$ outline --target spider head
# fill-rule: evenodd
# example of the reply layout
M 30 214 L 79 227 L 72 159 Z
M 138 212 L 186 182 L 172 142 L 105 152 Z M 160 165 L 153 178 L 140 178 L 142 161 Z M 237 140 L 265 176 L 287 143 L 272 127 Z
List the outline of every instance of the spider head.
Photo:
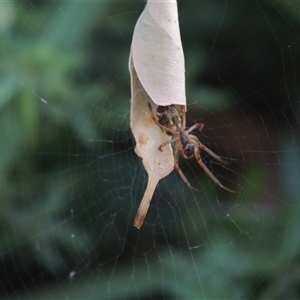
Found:
M 194 157 L 194 155 L 195 147 L 193 143 L 189 142 L 187 142 L 182 148 L 182 152 L 185 158 L 188 159 Z
M 180 142 L 182 147 L 182 151 L 181 149 L 183 156 L 187 159 L 192 158 L 194 155 L 194 151 L 195 147 L 194 143 L 191 142 L 186 134 L 182 133 L 180 133 Z

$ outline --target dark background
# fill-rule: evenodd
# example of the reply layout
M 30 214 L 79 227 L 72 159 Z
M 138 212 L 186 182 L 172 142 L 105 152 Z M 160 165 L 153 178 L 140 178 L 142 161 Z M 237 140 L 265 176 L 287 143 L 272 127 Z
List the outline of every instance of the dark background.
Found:
M 194 161 L 181 161 L 180 166 L 192 185 L 202 189 L 200 193 L 189 190 L 174 172 L 159 184 L 143 227 L 139 230 L 133 227 L 133 220 L 147 181 L 141 162 L 134 152 L 134 142 L 129 126 L 130 94 L 130 79 L 127 65 L 133 28 L 146 3 L 140 1 L 72 2 L 24 1 L 0 3 L 0 194 L 0 298 L 5 299 L 220 299 L 299 299 L 300 193 L 299 134 L 300 7 L 298 2 L 246 1 L 180 1 L 178 5 L 181 34 L 186 59 L 187 115 L 189 127 L 197 121 L 206 123 L 204 129 L 198 136 L 202 143 L 231 162 L 230 167 L 223 167 L 203 153 L 203 160 L 225 187 L 244 191 L 239 195 L 231 194 L 216 187 Z

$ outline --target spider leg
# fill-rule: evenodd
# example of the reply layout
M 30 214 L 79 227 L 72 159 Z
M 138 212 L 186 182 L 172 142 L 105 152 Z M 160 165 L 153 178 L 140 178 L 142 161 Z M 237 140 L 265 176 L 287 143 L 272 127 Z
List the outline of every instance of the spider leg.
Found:
M 183 181 L 189 188 L 194 190 L 197 191 L 201 191 L 191 186 L 189 182 L 186 177 L 181 170 L 178 163 L 179 159 L 178 151 L 177 147 L 174 151 L 174 164 L 175 162 L 174 167 L 176 171 L 177 171 Z
M 180 105 L 182 106 L 180 106 L 181 112 L 182 121 L 181 130 L 185 130 L 186 124 L 186 119 L 185 110 L 185 106 Z
M 149 103 L 151 102 L 147 102 L 149 110 L 153 119 L 156 120 L 156 117 L 151 104 Z
M 176 135 L 177 132 L 174 130 L 163 125 L 158 122 L 153 110 L 153 109 L 150 103 L 148 101 L 148 107 L 150 111 L 151 115 L 152 118 L 156 125 L 158 126 L 165 131 L 166 131 L 172 134 L 172 135 Z
M 194 130 L 200 127 L 199 131 L 200 130 L 201 131 L 204 126 L 204 123 L 197 123 L 195 124 L 186 131 L 184 132 L 187 134 L 188 134 Z
M 162 151 L 162 148 L 167 145 L 174 142 L 175 141 L 179 139 L 180 138 L 176 137 L 163 143 L 157 148 L 161 151 Z
M 199 148 L 207 153 L 216 160 L 220 162 L 222 165 L 227 166 L 231 163 L 221 158 L 220 156 L 213 152 L 201 143 L 200 142 L 197 137 L 193 135 L 189 135 L 189 138 L 194 141 L 192 142 L 197 142 Z M 197 152 L 198 154 L 198 151 Z
M 237 191 L 232 190 L 228 188 L 227 188 L 220 183 L 220 182 L 211 172 L 202 161 L 199 152 L 198 153 L 197 148 L 195 148 L 195 157 L 197 161 L 200 166 L 209 176 L 212 179 L 214 183 L 223 189 L 233 193 L 240 193 Z M 210 151 L 209 148 L 208 150 Z M 208 153 L 210 154 L 209 151 Z

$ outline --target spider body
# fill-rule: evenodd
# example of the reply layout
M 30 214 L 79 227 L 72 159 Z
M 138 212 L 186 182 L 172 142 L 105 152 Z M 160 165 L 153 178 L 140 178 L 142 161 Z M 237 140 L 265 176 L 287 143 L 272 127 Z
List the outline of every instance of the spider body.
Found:
M 228 165 L 228 162 L 225 161 L 201 143 L 197 137 L 190 133 L 197 128 L 201 131 L 204 125 L 203 123 L 197 123 L 188 129 L 186 129 L 185 108 L 186 107 L 178 105 L 162 106 L 158 106 L 156 114 L 154 111 L 150 103 L 147 103 L 153 120 L 164 132 L 173 137 L 169 140 L 160 145 L 158 149 L 161 151 L 163 147 L 171 143 L 175 143 L 174 156 L 174 167 L 181 177 L 184 182 L 192 189 L 197 190 L 191 186 L 189 182 L 181 170 L 178 163 L 179 161 L 179 152 L 181 152 L 185 159 L 190 159 L 195 157 L 200 166 L 208 175 L 213 181 L 216 184 L 223 189 L 236 194 L 238 192 L 225 187 L 220 182 L 205 165 L 202 161 L 200 154 L 201 150 L 202 150 L 224 165 Z
M 194 144 L 190 142 L 188 136 L 187 137 L 184 133 L 180 133 L 180 135 L 181 151 L 183 155 L 186 159 L 189 159 L 193 157 L 194 155 L 195 148 Z

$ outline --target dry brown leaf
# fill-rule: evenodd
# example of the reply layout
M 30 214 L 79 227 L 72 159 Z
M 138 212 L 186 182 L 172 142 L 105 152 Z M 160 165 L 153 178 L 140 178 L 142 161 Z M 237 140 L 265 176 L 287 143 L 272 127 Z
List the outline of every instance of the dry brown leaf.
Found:
M 159 180 L 168 175 L 174 168 L 174 160 L 171 147 L 170 145 L 163 147 L 163 151 L 159 151 L 158 148 L 162 143 L 170 139 L 153 121 L 147 103 L 152 101 L 143 88 L 132 64 L 132 60 L 130 59 L 129 67 L 131 75 L 131 88 L 132 92 L 131 107 L 131 129 L 136 141 L 136 145 L 135 152 L 141 157 L 145 169 L 148 174 L 148 184 L 135 219 L 134 224 L 137 228 L 140 228 L 147 213 L 154 191 Z
M 136 24 L 134 31 L 131 48 L 131 54 L 134 66 L 138 76 L 145 90 L 154 102 L 158 105 L 166 106 L 171 104 L 186 105 L 184 53 L 183 52 L 179 29 L 177 5 L 176 1 L 148 1 L 146 6 Z
M 148 174 L 148 184 L 134 221 L 134 226 L 141 227 L 148 210 L 154 191 L 159 181 L 170 173 L 174 168 L 174 159 L 172 150 L 170 145 L 163 147 L 162 151 L 158 150 L 159 146 L 171 138 L 154 123 L 147 104 L 149 101 L 155 111 L 158 105 L 166 106 L 173 104 L 182 105 L 186 106 L 184 64 L 184 58 L 181 44 L 178 21 L 177 5 L 176 1 L 148 1 L 148 2 L 136 25 L 133 37 L 129 62 L 129 67 L 131 78 L 131 105 L 130 124 L 136 143 L 135 153 L 141 157 L 145 169 Z

